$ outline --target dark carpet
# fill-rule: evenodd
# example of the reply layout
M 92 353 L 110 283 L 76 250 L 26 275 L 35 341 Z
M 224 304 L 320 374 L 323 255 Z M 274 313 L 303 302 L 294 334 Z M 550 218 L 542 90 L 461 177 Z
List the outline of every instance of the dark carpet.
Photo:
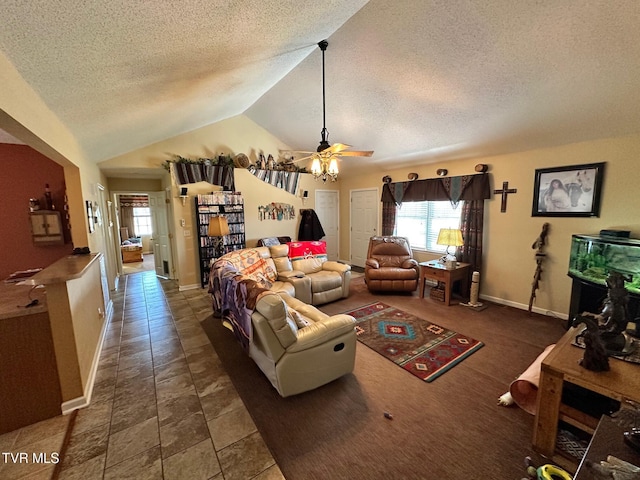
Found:
M 417 294 L 370 294 L 361 277 L 352 280 L 349 298 L 319 307 L 327 314 L 343 313 L 379 300 L 447 328 L 484 340 L 484 347 L 433 383 L 427 383 L 403 370 L 368 348 L 358 343 L 354 372 L 318 389 L 292 397 L 281 398 L 262 373 L 218 319 L 208 318 L 202 324 L 223 364 L 265 441 L 286 478 L 290 480 L 359 478 L 364 479 L 419 479 L 430 480 L 494 478 L 508 480 L 526 477 L 523 460 L 528 455 L 543 463 L 531 448 L 533 417 L 519 408 L 497 407 L 497 398 L 506 392 L 511 381 L 526 369 L 547 345 L 558 340 L 564 332 L 561 320 L 495 304 L 480 313 L 456 304 L 448 307 L 435 300 L 418 298 Z M 385 418 L 384 412 L 392 413 L 392 419 Z
M 376 302 L 345 313 L 356 318 L 356 334 L 359 341 L 412 374 L 427 382 L 431 382 L 469 356 L 483 346 L 482 342 L 430 322 L 380 302 Z

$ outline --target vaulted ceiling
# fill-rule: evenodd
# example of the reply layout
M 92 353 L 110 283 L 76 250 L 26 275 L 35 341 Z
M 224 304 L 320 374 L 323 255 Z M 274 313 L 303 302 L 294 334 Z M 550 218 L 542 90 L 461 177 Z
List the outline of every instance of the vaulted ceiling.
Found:
M 73 135 L 91 160 L 97 162 L 243 113 L 294 149 L 316 150 L 322 126 L 321 53 L 316 43 L 326 38 L 326 122 L 330 143 L 340 142 L 375 152 L 371 159 L 349 158 L 342 161 L 355 166 L 364 162 L 382 169 L 433 161 L 498 154 L 640 132 L 640 2 L 585 0 L 514 1 L 510 0 L 369 0 L 207 1 L 185 0 L 139 1 L 4 0 L 1 9 L 0 50 Z

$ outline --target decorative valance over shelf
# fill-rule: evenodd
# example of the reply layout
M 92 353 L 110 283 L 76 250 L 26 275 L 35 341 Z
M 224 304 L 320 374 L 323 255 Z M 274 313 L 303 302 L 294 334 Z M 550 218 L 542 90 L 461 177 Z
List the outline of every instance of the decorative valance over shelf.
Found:
M 284 190 L 294 195 L 296 195 L 298 188 L 300 176 L 300 172 L 296 172 L 280 170 L 258 169 L 251 165 L 248 169 L 252 174 L 266 183 Z
M 491 193 L 488 173 L 479 174 L 418 180 L 402 182 L 388 183 L 383 185 L 381 201 L 385 203 L 391 203 L 399 205 L 404 202 L 427 201 L 444 201 L 449 200 L 455 208 L 460 200 L 468 201 L 489 199 Z
M 180 185 L 204 181 L 214 185 L 222 186 L 226 191 L 235 191 L 234 172 L 234 168 L 231 166 L 208 165 L 199 163 L 189 163 L 175 162 L 173 170 L 177 181 Z

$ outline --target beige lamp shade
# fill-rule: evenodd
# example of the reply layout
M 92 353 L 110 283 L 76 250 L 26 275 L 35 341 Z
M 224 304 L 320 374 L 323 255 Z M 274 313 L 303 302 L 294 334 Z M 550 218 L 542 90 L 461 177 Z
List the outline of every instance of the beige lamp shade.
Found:
M 208 230 L 208 236 L 215 237 L 219 237 L 229 235 L 230 232 L 228 223 L 226 218 L 221 216 L 211 217 L 209 221 Z
M 464 245 L 461 230 L 457 229 L 440 229 L 436 243 L 439 245 L 454 246 L 458 247 Z

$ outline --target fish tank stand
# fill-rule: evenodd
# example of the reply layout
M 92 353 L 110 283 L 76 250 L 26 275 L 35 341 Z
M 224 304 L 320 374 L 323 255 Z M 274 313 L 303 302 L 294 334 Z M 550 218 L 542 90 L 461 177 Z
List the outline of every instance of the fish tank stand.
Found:
M 636 239 L 591 235 L 573 235 L 572 240 L 568 275 L 572 278 L 572 286 L 568 326 L 576 314 L 584 312 L 600 313 L 608 293 L 606 279 L 610 271 L 617 271 L 632 278 L 630 282 L 625 282 L 625 288 L 628 294 L 628 321 L 634 321 L 640 314 L 640 240 Z

